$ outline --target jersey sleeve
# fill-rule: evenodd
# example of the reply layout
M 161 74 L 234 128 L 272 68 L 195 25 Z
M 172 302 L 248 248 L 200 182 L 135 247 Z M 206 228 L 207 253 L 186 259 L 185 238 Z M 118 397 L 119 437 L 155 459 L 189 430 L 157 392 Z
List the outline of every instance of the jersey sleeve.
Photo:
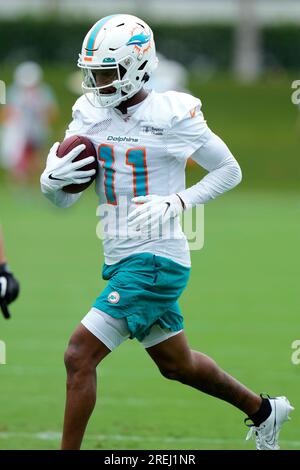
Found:
M 230 190 L 240 183 L 242 178 L 241 170 L 238 163 L 223 140 L 215 134 L 211 132 L 211 136 L 201 148 L 193 154 L 192 159 L 209 172 L 206 176 L 193 186 L 178 193 L 187 208 L 193 207 L 207 202 Z
M 184 159 L 186 160 L 207 141 L 211 133 L 204 118 L 201 108 L 201 101 L 193 96 L 183 94 L 184 100 L 182 96 L 177 106 L 178 110 L 171 122 L 171 127 L 168 132 L 167 137 L 167 148 L 169 154 L 179 159 Z

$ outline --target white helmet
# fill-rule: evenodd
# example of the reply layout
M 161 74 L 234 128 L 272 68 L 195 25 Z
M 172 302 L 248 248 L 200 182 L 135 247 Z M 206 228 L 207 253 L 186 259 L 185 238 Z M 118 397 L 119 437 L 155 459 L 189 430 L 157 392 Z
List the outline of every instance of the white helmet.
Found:
M 79 55 L 78 66 L 83 69 L 83 79 L 82 88 L 89 101 L 96 107 L 115 107 L 137 93 L 155 69 L 158 63 L 152 31 L 145 22 L 135 16 L 124 14 L 117 14 L 102 18 L 90 29 L 83 42 L 82 51 Z

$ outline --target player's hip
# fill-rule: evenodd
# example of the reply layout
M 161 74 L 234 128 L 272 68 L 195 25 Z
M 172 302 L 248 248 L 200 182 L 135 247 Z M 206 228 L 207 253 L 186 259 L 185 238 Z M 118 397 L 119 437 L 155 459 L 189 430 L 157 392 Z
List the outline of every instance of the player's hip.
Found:
M 182 265 L 165 256 L 161 256 L 151 252 L 143 252 L 141 253 L 136 253 L 122 259 L 117 263 L 111 265 L 104 263 L 102 273 L 103 279 L 127 287 L 125 289 L 134 288 L 138 285 L 145 289 L 149 289 L 153 291 L 164 289 L 169 291 L 181 289 L 185 287 L 189 277 L 190 268 Z

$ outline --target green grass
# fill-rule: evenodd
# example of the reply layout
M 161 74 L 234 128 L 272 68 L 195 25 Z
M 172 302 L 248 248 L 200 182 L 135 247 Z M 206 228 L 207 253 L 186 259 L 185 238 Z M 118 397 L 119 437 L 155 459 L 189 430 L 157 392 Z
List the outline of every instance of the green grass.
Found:
M 185 316 L 186 330 L 191 346 L 212 356 L 225 369 L 257 392 L 267 392 L 273 395 L 286 394 L 296 407 L 292 420 L 282 431 L 283 449 L 299 449 L 299 367 L 291 364 L 291 342 L 299 338 L 298 251 L 300 205 L 298 195 L 292 192 L 248 192 L 236 190 L 205 207 L 205 245 L 203 250 L 192 254 L 193 267 L 190 283 L 182 298 L 181 305 Z M 11 266 L 22 282 L 21 297 L 12 307 L 13 317 L 9 322 L 0 321 L 0 338 L 7 343 L 7 364 L 0 366 L 0 449 L 54 449 L 58 447 L 63 415 L 65 379 L 63 353 L 70 335 L 104 284 L 100 278 L 101 246 L 95 235 L 96 221 L 95 213 L 96 198 L 90 190 L 74 208 L 63 210 L 53 208 L 38 194 L 4 188 L 0 192 L 2 221 L 5 228 L 6 243 Z M 98 403 L 88 428 L 84 449 L 251 449 L 253 444 L 244 442 L 246 429 L 243 425 L 243 416 L 229 405 L 161 377 L 157 369 L 137 342 L 129 341 L 103 361 L 99 371 Z

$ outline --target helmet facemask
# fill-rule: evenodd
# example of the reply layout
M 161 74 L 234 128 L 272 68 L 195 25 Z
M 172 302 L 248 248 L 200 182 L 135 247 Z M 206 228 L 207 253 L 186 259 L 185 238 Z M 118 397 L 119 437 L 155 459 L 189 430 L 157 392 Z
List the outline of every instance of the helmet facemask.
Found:
M 117 63 L 108 65 L 104 64 L 97 66 L 93 65 L 93 68 L 86 67 L 81 67 L 83 71 L 83 77 L 82 88 L 87 98 L 94 107 L 116 107 L 123 101 L 128 99 L 138 92 L 142 88 L 143 84 L 146 80 L 145 74 L 141 73 L 142 69 L 136 73 L 139 83 L 132 83 L 127 76 L 131 74 L 135 66 L 135 61 L 129 56 Z M 93 95 L 91 100 L 90 92 Z M 109 89 L 115 89 L 108 92 Z

